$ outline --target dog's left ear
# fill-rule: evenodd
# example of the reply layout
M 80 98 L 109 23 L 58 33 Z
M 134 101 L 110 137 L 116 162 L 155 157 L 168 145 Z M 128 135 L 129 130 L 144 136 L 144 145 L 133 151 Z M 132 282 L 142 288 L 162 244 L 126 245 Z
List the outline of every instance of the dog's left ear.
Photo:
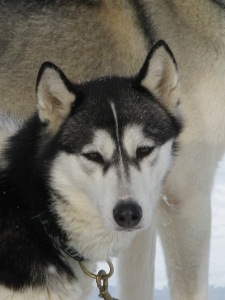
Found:
M 179 80 L 176 61 L 168 45 L 162 40 L 160 40 L 154 45 L 146 59 L 144 64 L 139 73 L 137 79 L 139 84 L 144 87 L 153 94 L 160 103 L 170 112 L 175 116 L 179 116 L 180 112 L 178 108 L 180 95 Z
M 37 100 L 37 105 L 38 113 L 40 120 L 48 126 L 48 130 L 53 133 L 57 131 L 59 127 L 62 123 L 68 116 L 71 110 L 72 104 L 74 103 L 76 96 L 71 86 L 73 86 L 61 70 L 51 62 L 44 62 L 41 67 L 38 75 L 36 88 Z

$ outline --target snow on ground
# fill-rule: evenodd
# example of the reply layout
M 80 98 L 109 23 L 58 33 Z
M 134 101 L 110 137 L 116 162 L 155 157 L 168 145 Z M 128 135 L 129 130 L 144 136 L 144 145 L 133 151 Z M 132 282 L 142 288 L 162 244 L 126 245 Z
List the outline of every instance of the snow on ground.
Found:
M 209 291 L 209 300 L 225 300 L 225 254 L 224 256 L 225 248 L 225 155 L 219 166 L 217 173 L 215 177 L 215 182 L 214 187 L 212 193 L 212 227 L 211 250 L 210 260 L 209 283 L 210 284 Z M 169 298 L 168 288 L 163 255 L 159 240 L 157 243 L 156 268 L 155 289 L 155 300 L 168 300 Z M 117 284 L 117 280 L 116 275 L 110 280 L 110 291 L 114 297 L 118 297 L 118 292 L 116 288 Z M 96 290 L 92 295 L 90 299 L 94 300 L 101 299 L 96 295 L 98 295 Z
M 210 283 L 216 287 L 225 287 L 225 254 L 224 256 L 225 248 L 225 156 L 220 165 L 217 173 L 215 179 L 215 183 L 214 188 L 212 194 L 212 230 L 211 249 L 210 272 Z M 225 298 L 225 290 L 224 292 L 224 300 Z

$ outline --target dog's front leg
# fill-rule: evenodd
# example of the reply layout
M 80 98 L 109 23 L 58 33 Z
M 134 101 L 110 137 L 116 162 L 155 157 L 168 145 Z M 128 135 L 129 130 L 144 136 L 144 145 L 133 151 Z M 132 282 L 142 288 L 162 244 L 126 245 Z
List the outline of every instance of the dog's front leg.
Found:
M 154 262 L 155 258 L 156 236 L 155 226 L 152 226 L 142 231 L 138 232 L 134 239 L 127 250 L 122 253 L 119 260 L 119 277 L 120 295 L 119 299 L 126 300 L 152 300 L 154 297 Z
M 210 234 L 211 221 L 210 200 L 209 194 L 204 196 L 202 194 L 201 198 L 191 197 L 191 191 L 188 196 L 186 193 L 186 201 L 177 202 L 177 207 L 163 201 L 160 202 L 160 207 L 159 230 L 166 261 L 168 277 L 170 288 L 170 299 L 175 300 L 206 300 L 208 291 L 208 266 L 209 256 Z

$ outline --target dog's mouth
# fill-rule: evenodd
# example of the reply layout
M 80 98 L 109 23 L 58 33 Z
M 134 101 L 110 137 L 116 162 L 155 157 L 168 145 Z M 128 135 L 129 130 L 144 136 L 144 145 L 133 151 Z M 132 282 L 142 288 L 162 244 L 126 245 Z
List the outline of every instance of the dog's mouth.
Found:
M 120 227 L 118 226 L 111 230 L 114 230 L 112 231 L 123 232 L 134 232 L 139 231 L 144 229 L 144 227 L 140 225 L 132 228 L 126 228 Z

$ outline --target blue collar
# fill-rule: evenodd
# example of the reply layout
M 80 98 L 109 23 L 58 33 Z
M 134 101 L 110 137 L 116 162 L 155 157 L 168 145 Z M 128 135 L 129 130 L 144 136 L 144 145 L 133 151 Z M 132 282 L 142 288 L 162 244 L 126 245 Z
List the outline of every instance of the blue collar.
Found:
M 56 233 L 51 234 L 50 226 L 49 222 L 45 220 L 41 220 L 41 223 L 46 233 L 50 238 L 55 248 L 61 252 L 62 253 L 64 253 L 75 260 L 79 262 L 86 260 L 88 260 L 83 256 L 76 250 L 72 247 L 68 245 L 68 239 L 66 233 L 65 233 L 60 230 L 60 233 L 54 234 Z

